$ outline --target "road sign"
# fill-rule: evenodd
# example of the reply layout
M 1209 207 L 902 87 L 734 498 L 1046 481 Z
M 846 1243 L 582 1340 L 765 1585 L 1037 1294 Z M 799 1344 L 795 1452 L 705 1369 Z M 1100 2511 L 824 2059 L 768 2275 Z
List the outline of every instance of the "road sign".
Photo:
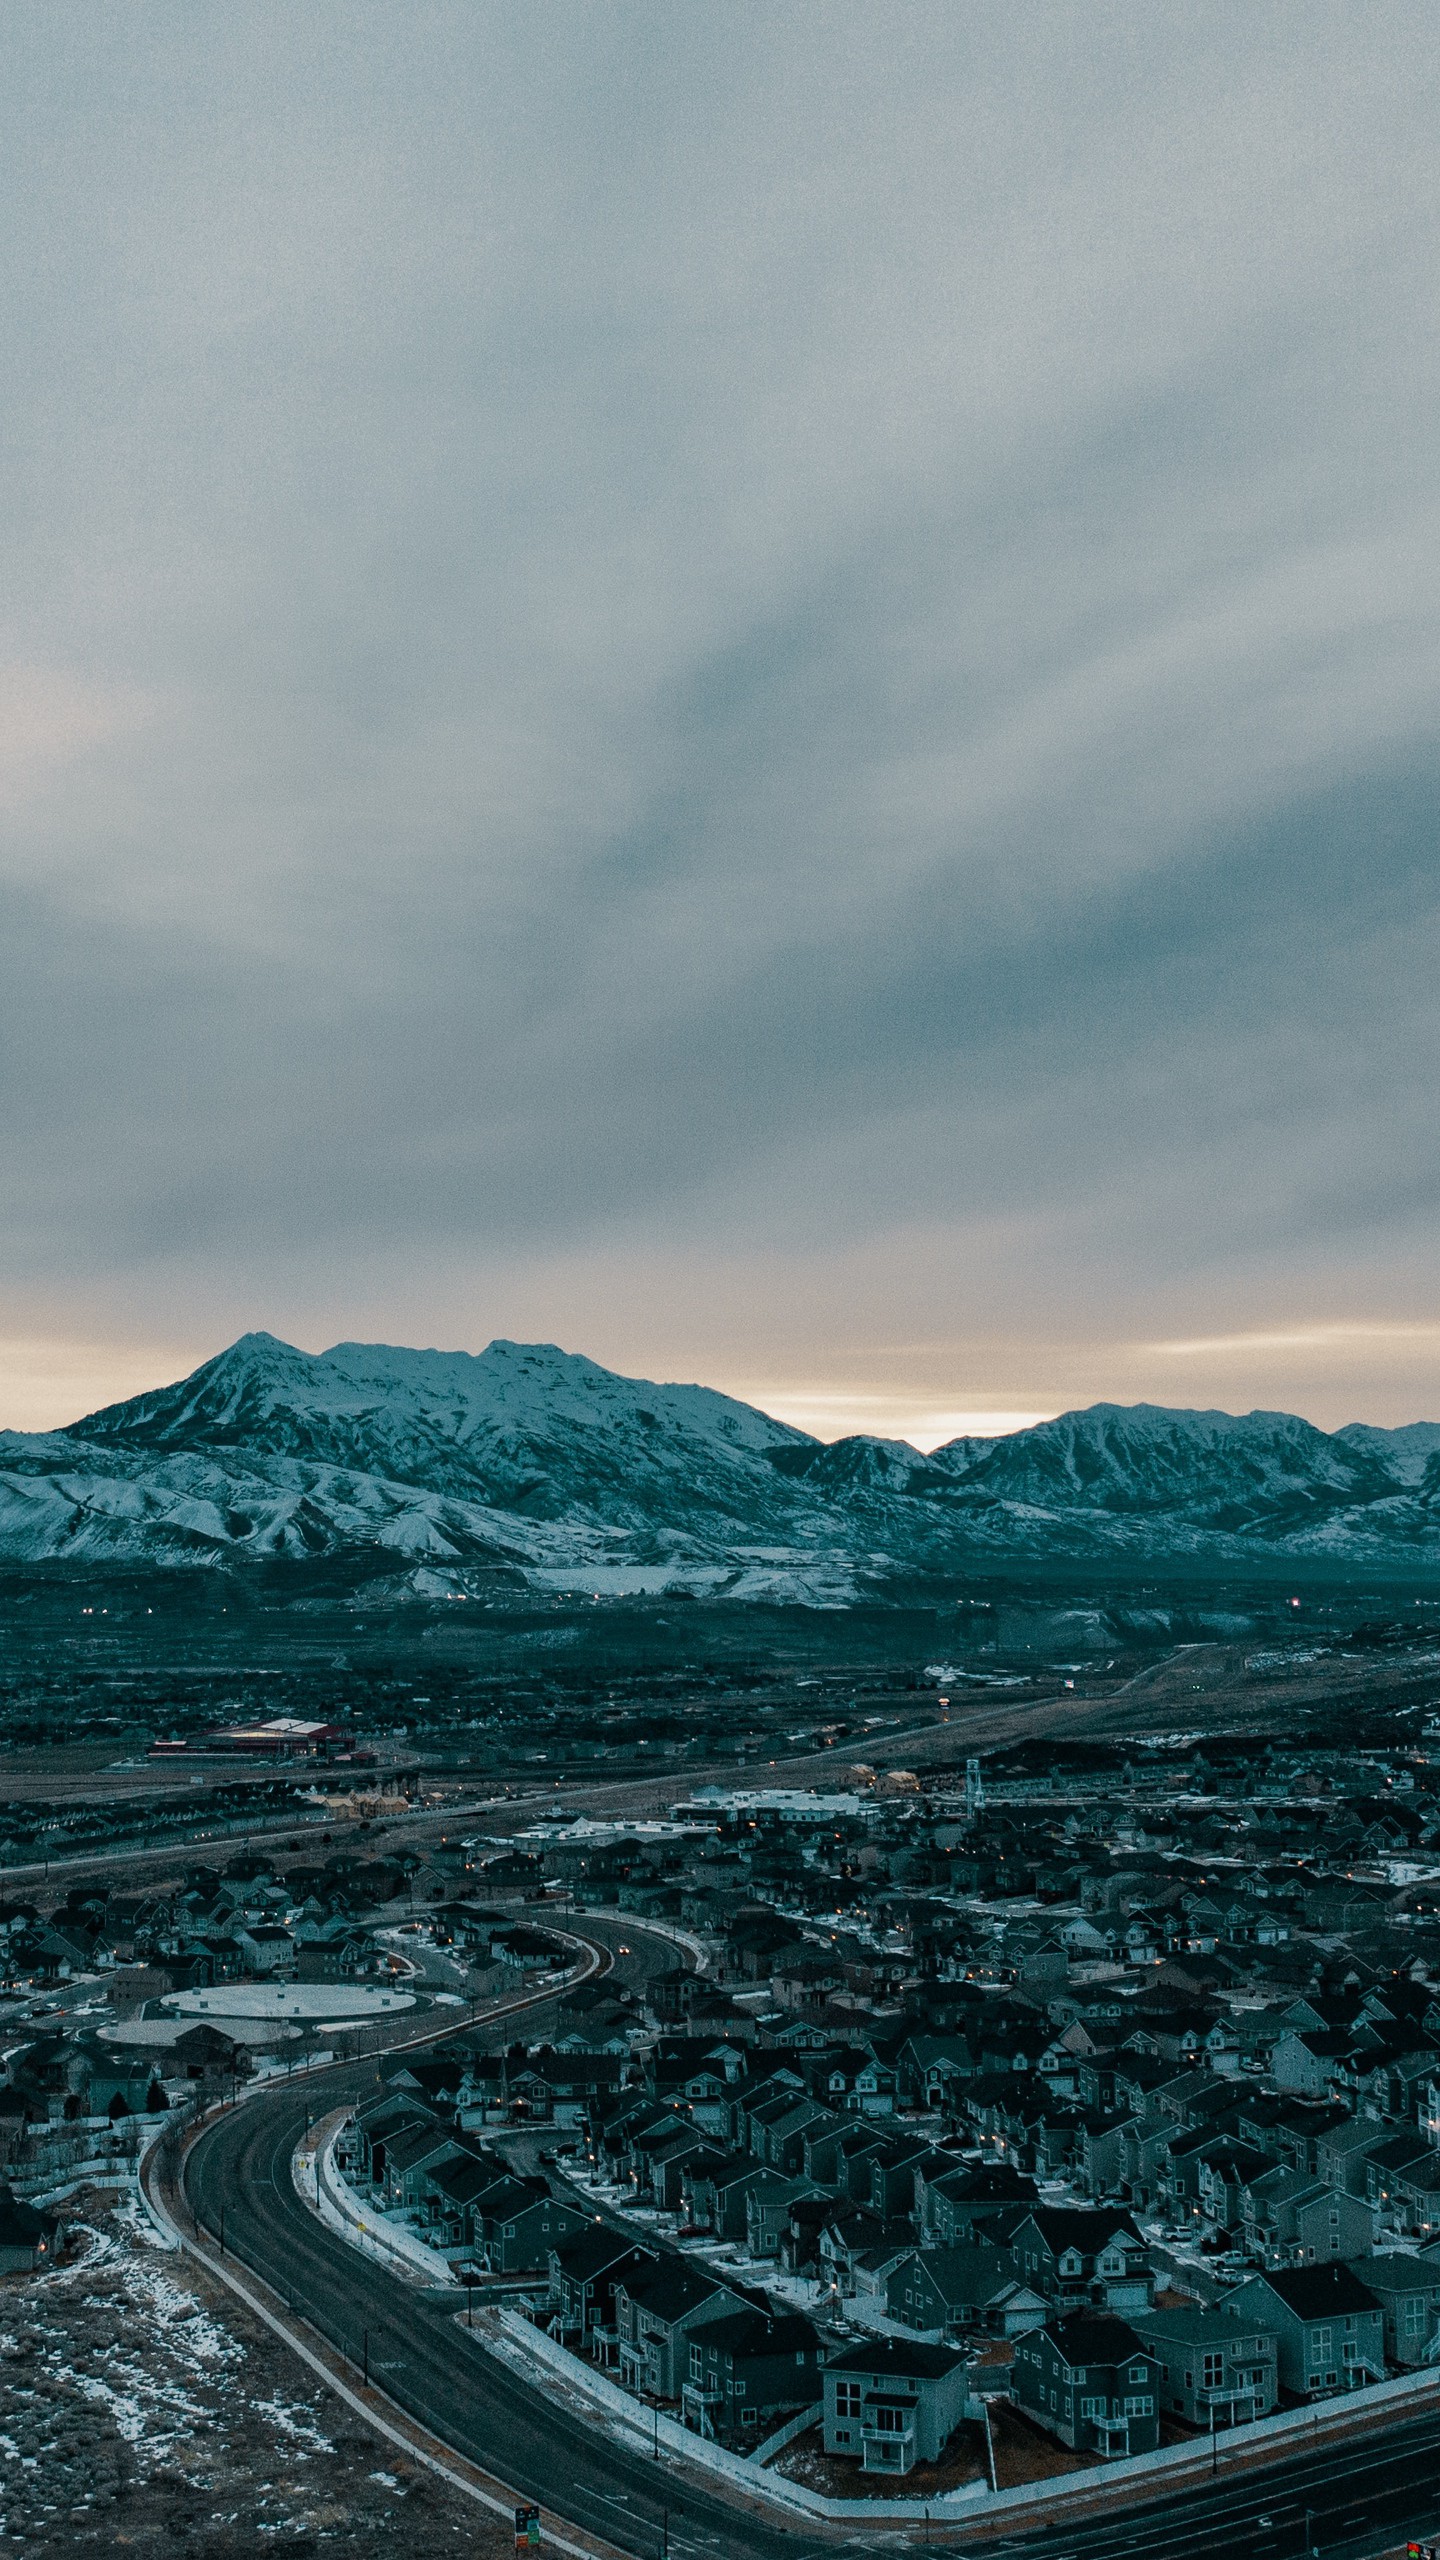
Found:
M 537 2504 L 518 2505 L 514 2511 L 515 2547 L 517 2554 L 539 2549 L 541 2541 L 540 2510 Z

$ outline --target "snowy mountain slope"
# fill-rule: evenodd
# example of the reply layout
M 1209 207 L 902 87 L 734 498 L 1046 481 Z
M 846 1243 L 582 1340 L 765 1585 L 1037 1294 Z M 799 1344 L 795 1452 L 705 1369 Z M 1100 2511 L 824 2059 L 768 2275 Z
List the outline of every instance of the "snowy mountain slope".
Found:
M 1382 1501 L 1396 1490 L 1396 1475 L 1377 1454 L 1338 1440 L 1297 1417 L 1260 1411 L 1239 1418 L 1215 1411 L 1183 1412 L 1143 1405 L 1129 1408 L 1101 1405 L 1039 1425 L 1000 1441 L 964 1474 L 965 1490 L 1007 1500 L 1135 1515 L 1178 1512 L 1222 1529 L 1239 1529 L 1258 1522 L 1295 1530 L 1337 1507 Z
M 640 1592 L 685 1589 L 836 1604 L 909 1573 L 948 1574 L 1010 1558 L 1136 1561 L 1303 1556 L 1364 1565 L 1440 1563 L 1440 1425 L 1324 1433 L 1296 1416 L 1097 1406 L 996 1440 L 957 1440 L 925 1456 L 906 1443 L 856 1437 L 828 1445 L 712 1390 L 626 1379 L 551 1346 L 494 1342 L 479 1356 L 346 1343 L 318 1356 L 252 1333 L 181 1381 L 95 1413 L 63 1432 L 0 1435 L 0 1558 L 166 1563 L 365 1552 L 457 1575 L 468 1589 L 529 1581 L 536 1589 Z
M 1365 1424 L 1343 1425 L 1334 1438 L 1373 1456 L 1404 1484 L 1422 1483 L 1431 1461 L 1440 1455 L 1440 1424 L 1422 1421 L 1389 1429 Z
M 16 1560 L 82 1559 L 171 1563 L 215 1561 L 222 1555 L 299 1558 L 370 1544 L 403 1555 L 479 1561 L 523 1573 L 539 1563 L 572 1558 L 577 1540 L 523 1519 L 368 1475 L 281 1459 L 249 1463 L 235 1455 L 224 1461 L 183 1454 L 117 1465 L 114 1452 L 71 1440 L 66 1465 L 13 1467 L 8 1448 L 0 1443 L 0 1555 Z M 582 1542 L 587 1549 L 608 1555 L 610 1542 L 601 1534 Z
M 304 1354 L 266 1334 L 250 1334 L 179 1384 L 93 1414 L 74 1426 L 75 1437 L 133 1449 L 236 1450 L 309 1459 L 551 1519 L 599 1509 L 620 1526 L 679 1519 L 748 1521 L 775 1489 L 766 1453 L 805 1441 L 805 1435 L 713 1390 L 622 1379 L 583 1358 L 546 1346 L 494 1342 L 480 1356 L 344 1343 L 318 1357 Z

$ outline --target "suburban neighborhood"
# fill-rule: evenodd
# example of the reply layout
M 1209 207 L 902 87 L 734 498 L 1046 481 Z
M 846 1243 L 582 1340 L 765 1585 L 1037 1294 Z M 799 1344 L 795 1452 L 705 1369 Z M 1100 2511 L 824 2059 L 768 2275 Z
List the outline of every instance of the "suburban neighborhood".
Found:
M 337 2195 L 466 2287 L 469 2304 L 702 2439 L 824 2483 L 1029 2477 L 1211 2436 L 1418 2369 L 1440 2354 L 1440 1797 L 1422 1740 L 1411 1753 L 1149 1750 L 1025 1749 L 937 1780 L 858 1769 L 835 1791 L 710 1787 L 645 1817 L 514 1819 L 420 1850 L 371 1839 L 298 1862 L 253 1850 L 145 1893 L 86 1886 L 0 1911 L 7 1988 L 0 2144 L 0 2266 L 21 2273 L 64 2248 L 66 2201 L 89 2182 L 122 2186 L 165 2117 L 373 2039 L 379 2080 L 338 2130 L 328 2162 Z M 602 1978 L 566 1988 L 567 1940 L 587 1910 L 632 1919 L 659 1952 L 641 1991 Z M 466 2028 L 467 2004 L 553 1983 L 542 2029 L 504 2038 Z M 412 2052 L 387 2051 L 401 2001 L 415 2024 L 448 2002 L 454 2031 Z

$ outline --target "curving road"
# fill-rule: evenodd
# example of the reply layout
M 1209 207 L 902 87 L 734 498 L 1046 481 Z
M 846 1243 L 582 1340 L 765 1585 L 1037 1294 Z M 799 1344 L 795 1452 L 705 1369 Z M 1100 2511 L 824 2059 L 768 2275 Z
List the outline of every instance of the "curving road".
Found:
M 798 2560 L 831 2546 L 768 2527 L 749 2511 L 696 2487 L 666 2463 L 629 2451 L 547 2400 L 457 2324 L 455 2295 L 431 2296 L 390 2276 L 318 2221 L 295 2193 L 290 2163 L 311 2113 L 356 2099 L 376 2083 L 373 2063 L 324 2072 L 311 2087 L 244 2101 L 200 2137 L 186 2163 L 186 2193 L 202 2224 L 218 2234 L 223 2210 L 225 2246 L 358 2365 L 367 2357 L 371 2380 L 430 2430 L 483 2468 L 642 2560 L 656 2560 L 664 2548 L 702 2560 L 743 2553 Z M 637 1929 L 586 1923 L 588 1936 L 626 1944 L 632 1952 L 612 1955 L 615 1975 L 635 1982 L 674 1957 L 671 1945 L 643 1947 Z M 526 2019 L 532 2033 L 545 2012 L 536 2009 Z
M 245 2101 L 201 2136 L 188 2157 L 185 2186 L 193 2208 L 213 2233 L 224 2223 L 226 2246 L 357 2364 L 367 2356 L 371 2381 L 438 2436 L 488 2472 L 641 2560 L 658 2560 L 666 2546 L 685 2560 L 816 2560 L 841 2548 L 857 2560 L 893 2560 L 906 2545 L 1044 2560 L 1200 2560 L 1242 2549 L 1250 2560 L 1301 2560 L 1313 2548 L 1332 2560 L 1364 2560 L 1409 2539 L 1430 2539 L 1440 2523 L 1440 2374 L 1433 2409 L 1324 2450 L 1299 2450 L 1260 2473 L 1230 2475 L 1222 2452 L 1217 2478 L 1131 2508 L 1003 2534 L 952 2524 L 864 2530 L 761 2515 L 684 2470 L 625 2447 L 548 2399 L 456 2324 L 454 2296 L 426 2294 L 389 2276 L 316 2219 L 295 2193 L 290 2162 L 313 2109 L 351 2102 L 376 2082 L 369 2062 L 324 2072 L 312 2085 Z M 674 1950 L 645 1948 L 637 1924 L 586 1922 L 587 1935 L 611 1945 L 615 1973 L 638 1981 Z

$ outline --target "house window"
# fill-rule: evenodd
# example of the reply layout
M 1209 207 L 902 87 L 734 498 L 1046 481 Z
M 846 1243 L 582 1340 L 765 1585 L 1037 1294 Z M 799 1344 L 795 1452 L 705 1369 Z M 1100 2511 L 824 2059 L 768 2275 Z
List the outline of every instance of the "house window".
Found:
M 1138 2417 L 1152 2415 L 1154 2411 L 1153 2396 L 1145 2394 L 1127 2396 L 1124 2403 L 1126 2417 L 1134 2416 Z
M 1106 2402 L 1103 2395 L 1083 2396 L 1080 2403 L 1080 2414 L 1082 2418 L 1102 2418 L 1106 2412 Z
M 862 2392 L 860 2382 L 839 2382 L 836 2388 L 836 2416 L 841 2419 L 860 2417 L 862 2403 Z
M 1203 2358 L 1202 2377 L 1204 2389 L 1217 2389 L 1224 2383 L 1225 2361 L 1223 2352 L 1206 2352 Z

